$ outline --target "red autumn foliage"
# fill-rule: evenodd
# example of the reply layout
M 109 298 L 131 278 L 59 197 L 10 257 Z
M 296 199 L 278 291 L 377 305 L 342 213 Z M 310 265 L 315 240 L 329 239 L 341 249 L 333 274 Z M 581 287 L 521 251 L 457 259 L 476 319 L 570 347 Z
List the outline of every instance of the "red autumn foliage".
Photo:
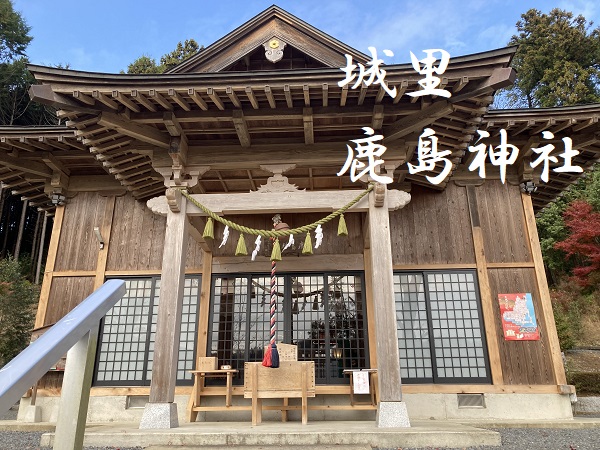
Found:
M 563 241 L 555 244 L 554 248 L 562 250 L 570 257 L 574 259 L 576 266 L 572 272 L 577 282 L 582 286 L 588 286 L 600 282 L 600 212 L 594 212 L 592 206 L 587 202 L 582 200 L 578 200 L 573 202 L 563 214 L 565 224 L 570 230 L 570 235 Z

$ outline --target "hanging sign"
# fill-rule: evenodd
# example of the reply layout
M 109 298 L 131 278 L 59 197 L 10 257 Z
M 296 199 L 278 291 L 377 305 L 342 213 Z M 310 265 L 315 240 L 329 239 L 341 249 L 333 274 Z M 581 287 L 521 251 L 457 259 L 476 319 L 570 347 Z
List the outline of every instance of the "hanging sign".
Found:
M 498 294 L 504 336 L 505 340 L 539 340 L 539 333 L 531 293 L 517 293 L 515 294 Z

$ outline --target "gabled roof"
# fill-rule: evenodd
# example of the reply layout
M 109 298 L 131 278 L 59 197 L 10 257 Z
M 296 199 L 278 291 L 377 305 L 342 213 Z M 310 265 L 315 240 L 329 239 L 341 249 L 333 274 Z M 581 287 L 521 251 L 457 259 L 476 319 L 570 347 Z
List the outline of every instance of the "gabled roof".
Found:
M 223 70 L 259 49 L 273 38 L 277 39 L 296 49 L 327 67 L 343 67 L 346 61 L 344 54 L 350 54 L 354 60 L 365 63 L 369 57 L 312 26 L 277 6 L 273 5 L 186 61 L 171 69 L 168 73 L 218 72 Z

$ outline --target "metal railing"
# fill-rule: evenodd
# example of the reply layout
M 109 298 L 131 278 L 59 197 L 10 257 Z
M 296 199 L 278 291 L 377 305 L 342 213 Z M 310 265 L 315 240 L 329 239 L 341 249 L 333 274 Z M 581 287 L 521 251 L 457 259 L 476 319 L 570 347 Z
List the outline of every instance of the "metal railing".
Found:
M 67 352 L 68 354 L 61 397 L 61 409 L 56 431 L 55 448 L 81 448 L 91 382 L 97 337 L 97 329 L 102 318 L 123 296 L 126 291 L 124 280 L 109 280 L 65 316 L 0 370 L 0 415 L 9 410 L 21 397 L 34 384 Z M 70 439 L 68 444 L 59 444 L 62 427 L 66 435 L 77 436 L 76 443 Z M 70 420 L 75 415 L 75 421 L 67 420 L 68 415 Z M 64 428 L 60 422 L 65 422 Z

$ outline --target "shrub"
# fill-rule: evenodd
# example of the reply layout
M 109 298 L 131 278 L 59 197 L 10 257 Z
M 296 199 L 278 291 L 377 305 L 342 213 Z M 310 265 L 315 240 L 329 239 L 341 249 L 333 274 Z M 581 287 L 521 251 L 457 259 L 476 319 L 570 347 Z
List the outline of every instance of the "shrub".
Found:
M 35 309 L 39 293 L 37 287 L 25 279 L 21 272 L 20 264 L 12 258 L 0 259 L 0 367 L 7 363 L 28 345 L 34 321 Z

